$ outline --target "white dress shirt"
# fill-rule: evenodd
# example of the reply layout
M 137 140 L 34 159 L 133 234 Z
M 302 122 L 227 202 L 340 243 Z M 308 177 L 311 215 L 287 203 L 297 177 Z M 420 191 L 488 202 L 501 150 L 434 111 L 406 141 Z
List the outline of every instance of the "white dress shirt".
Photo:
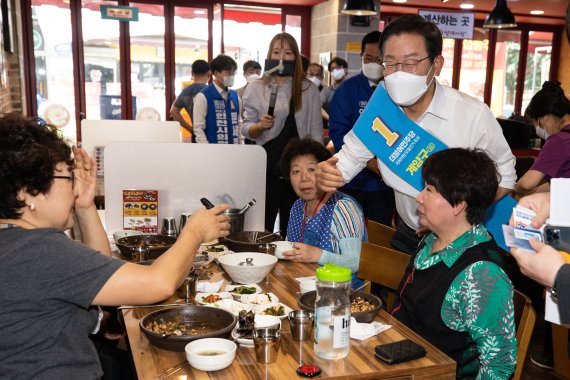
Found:
M 203 93 L 199 92 L 194 98 L 192 119 L 193 123 L 193 133 L 195 134 L 197 143 L 209 143 L 207 139 L 205 131 L 206 125 L 206 120 L 208 108 L 207 99 Z M 238 144 L 243 143 L 242 132 L 241 133 L 242 125 L 242 120 L 241 116 L 242 110 L 242 99 L 238 96 L 239 107 L 238 120 L 238 133 L 236 134 L 237 138 L 234 139 L 234 144 Z M 225 101 L 227 101 L 228 95 L 228 91 L 220 87 L 214 82 L 212 82 L 217 90 Z
M 496 163 L 500 177 L 499 187 L 513 189 L 516 180 L 515 159 L 505 139 L 501 129 L 495 117 L 486 105 L 478 100 L 452 88 L 439 84 L 436 79 L 436 87 L 434 97 L 424 114 L 416 122 L 419 126 L 440 140 L 449 147 L 478 148 L 484 150 Z M 396 206 L 398 213 L 409 227 L 416 229 L 420 228 L 417 212 L 417 203 L 415 199 L 419 192 L 392 171 L 382 162 L 378 160 L 380 170 L 385 183 L 394 189 L 395 194 Z M 351 130 L 344 138 L 344 147 L 335 155 L 340 159 L 336 166 L 341 172 L 345 181 L 348 182 L 366 166 L 367 161 L 375 156 Z

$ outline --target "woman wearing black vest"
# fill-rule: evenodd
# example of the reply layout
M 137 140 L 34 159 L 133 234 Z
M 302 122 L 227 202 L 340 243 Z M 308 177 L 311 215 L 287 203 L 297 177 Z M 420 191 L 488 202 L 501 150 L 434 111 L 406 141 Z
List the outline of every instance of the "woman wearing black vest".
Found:
M 278 33 L 271 41 L 265 64 L 263 78 L 249 84 L 246 89 L 243 98 L 244 115 L 243 136 L 263 146 L 267 153 L 265 228 L 272 231 L 278 211 L 280 216 L 280 229 L 282 237 L 286 236 L 290 210 L 293 203 L 297 198 L 289 182 L 282 180 L 278 162 L 284 149 L 291 138 L 308 136 L 319 142 L 323 142 L 323 133 L 320 102 L 318 89 L 313 83 L 304 78 L 300 52 L 296 40 L 289 33 Z
M 398 290 L 399 297 L 393 315 L 448 355 L 457 362 L 457 378 L 487 378 L 508 379 L 516 367 L 516 339 L 513 306 L 513 286 L 501 266 L 501 251 L 483 225 L 486 208 L 492 204 L 498 185 L 498 174 L 494 162 L 483 151 L 458 148 L 452 148 L 433 154 L 425 162 L 421 171 L 426 187 L 417 197 L 420 223 L 431 231 L 425 238 L 423 244 L 413 257 Z

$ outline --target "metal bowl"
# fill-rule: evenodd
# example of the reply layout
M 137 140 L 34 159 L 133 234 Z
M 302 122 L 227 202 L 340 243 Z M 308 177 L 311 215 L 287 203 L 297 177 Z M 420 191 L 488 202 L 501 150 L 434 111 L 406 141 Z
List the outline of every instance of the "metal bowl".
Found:
M 277 234 L 272 234 L 266 231 L 242 231 L 233 233 L 219 242 L 225 245 L 231 250 L 235 252 L 259 252 L 260 245 L 284 239 Z
M 118 239 L 116 244 L 124 258 L 132 261 L 132 249 L 139 246 L 145 247 L 149 247 L 149 254 L 146 260 L 152 260 L 157 258 L 172 246 L 176 241 L 175 237 L 160 235 L 140 235 L 136 236 L 130 236 Z
M 372 294 L 364 292 L 354 292 L 350 297 L 351 301 L 357 297 L 361 297 L 374 305 L 374 308 L 371 310 L 363 312 L 353 313 L 352 314 L 356 321 L 362 323 L 369 323 L 373 321 L 380 310 L 383 304 L 382 300 L 378 297 Z M 310 291 L 300 295 L 297 299 L 298 304 L 301 309 L 309 311 L 314 312 L 314 308 L 316 297 L 316 291 Z
M 153 345 L 166 350 L 184 352 L 185 346 L 190 342 L 198 339 L 218 337 L 223 338 L 229 337 L 238 320 L 236 316 L 227 311 L 216 308 L 204 306 L 183 306 L 172 308 L 164 309 L 149 313 L 141 319 L 139 326 L 147 338 Z M 176 322 L 182 322 L 190 326 L 203 327 L 207 328 L 208 332 L 200 334 L 179 336 L 173 335 L 165 335 L 156 333 L 146 328 L 147 324 L 155 322 L 162 323 L 171 321 Z

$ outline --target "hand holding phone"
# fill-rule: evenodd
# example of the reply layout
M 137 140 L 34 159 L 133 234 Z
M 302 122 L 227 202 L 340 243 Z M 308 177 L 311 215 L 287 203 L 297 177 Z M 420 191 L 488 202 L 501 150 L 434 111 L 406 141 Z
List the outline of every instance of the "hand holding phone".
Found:
M 426 355 L 425 348 L 418 344 L 408 339 L 406 339 L 392 343 L 375 346 L 375 357 L 389 364 L 396 364 L 420 358 Z

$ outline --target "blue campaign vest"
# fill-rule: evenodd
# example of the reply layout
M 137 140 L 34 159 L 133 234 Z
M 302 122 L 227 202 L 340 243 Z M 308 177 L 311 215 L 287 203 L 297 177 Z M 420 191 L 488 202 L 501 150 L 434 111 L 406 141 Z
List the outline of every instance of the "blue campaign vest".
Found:
M 228 101 L 224 100 L 214 84 L 211 84 L 201 91 L 205 95 L 207 102 L 207 110 L 205 134 L 209 143 L 233 144 L 238 132 L 238 128 L 239 102 L 237 92 L 233 90 L 228 89 Z
M 329 197 L 327 201 L 315 216 L 309 220 L 305 227 L 304 234 L 301 241 L 301 229 L 297 228 L 288 228 L 288 235 L 289 241 L 296 242 L 301 242 L 331 252 L 335 254 L 331 238 L 331 225 L 333 222 L 333 215 L 335 207 L 339 200 L 348 198 L 357 203 L 353 198 L 343 193 L 337 191 Z M 304 222 L 304 209 L 305 203 L 302 199 L 298 199 L 292 207 L 290 214 L 290 223 L 296 220 L 300 220 L 301 226 Z M 352 284 L 353 288 L 357 287 L 363 282 L 353 274 Z M 367 242 L 367 232 L 364 228 L 363 242 Z

